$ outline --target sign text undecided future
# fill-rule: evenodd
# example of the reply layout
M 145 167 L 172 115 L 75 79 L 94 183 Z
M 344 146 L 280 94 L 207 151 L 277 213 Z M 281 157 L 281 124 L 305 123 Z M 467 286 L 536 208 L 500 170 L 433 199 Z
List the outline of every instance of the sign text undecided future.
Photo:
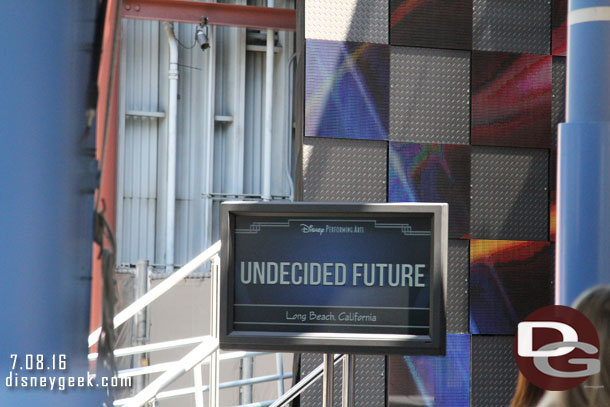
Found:
M 424 264 L 397 264 L 375 263 L 353 263 L 350 268 L 350 272 L 348 276 L 348 266 L 343 263 L 288 262 L 246 262 L 242 261 L 240 265 L 240 280 L 242 284 L 287 285 L 308 285 L 343 286 L 347 285 L 359 286 L 420 287 L 425 287 L 424 273 L 428 267 Z

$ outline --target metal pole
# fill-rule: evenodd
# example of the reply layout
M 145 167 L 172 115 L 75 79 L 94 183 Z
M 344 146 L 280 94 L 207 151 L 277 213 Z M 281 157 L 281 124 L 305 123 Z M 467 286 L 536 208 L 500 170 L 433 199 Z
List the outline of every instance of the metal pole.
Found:
M 354 384 L 355 374 L 355 355 L 351 354 L 349 355 L 345 355 L 342 366 L 343 367 L 342 378 L 342 407 L 353 407 L 355 398 L 355 388 Z
M 273 106 L 273 87 L 274 65 L 274 31 L 268 28 L 266 43 L 266 58 L 265 99 L 264 129 L 263 148 L 263 199 L 267 201 L 271 200 L 271 181 L 272 159 L 271 154 L 272 146 Z M 268 7 L 274 7 L 274 0 L 268 0 Z
M 195 394 L 194 392 L 195 400 L 195 407 L 204 407 L 204 399 L 203 394 L 204 390 L 202 374 L 202 364 L 198 364 L 193 370 L 194 376 L 194 382 Z
M 165 22 L 164 27 L 167 33 L 170 52 L 170 60 L 168 74 L 169 81 L 168 124 L 167 155 L 167 175 L 166 220 L 166 239 L 165 258 L 166 270 L 169 274 L 174 271 L 174 251 L 175 229 L 175 210 L 176 188 L 176 149 L 177 127 L 177 115 L 178 109 L 177 105 L 178 95 L 178 41 L 175 35 L 172 24 Z
M 277 353 L 276 356 L 276 361 L 277 375 L 283 377 L 284 375 L 283 362 L 283 354 L 281 353 Z M 285 390 L 284 387 L 284 380 L 279 380 L 277 385 L 278 389 L 278 397 L 281 397 Z
M 250 357 L 242 358 L 242 379 L 251 379 L 253 376 L 253 369 L 254 359 Z M 252 403 L 252 385 L 251 384 L 245 385 L 241 388 L 241 399 L 240 404 L 248 404 Z
M 323 407 L 332 407 L 333 405 L 334 376 L 334 355 L 331 353 L 326 353 L 323 358 L 324 358 L 323 362 L 324 366 L 323 375 Z
M 147 307 L 143 307 L 138 313 L 134 321 L 135 344 L 138 346 L 146 345 L 148 341 L 148 331 L 147 326 L 148 322 L 147 313 Z M 135 283 L 136 293 L 136 299 L 138 299 L 145 295 L 148 290 L 148 260 L 139 260 L 136 265 Z M 146 353 L 142 353 L 134 356 L 134 367 L 148 366 Z M 146 387 L 146 376 L 139 376 L 134 383 L 134 390 L 136 394 Z
M 209 197 L 214 191 L 215 127 L 215 111 L 216 79 L 216 27 L 212 24 L 208 29 L 208 37 L 210 48 L 206 51 L 207 55 L 207 93 L 204 106 L 205 112 L 205 146 L 204 169 L 205 173 L 204 177 L 204 191 L 206 197 L 204 201 L 204 224 L 208 226 L 204 233 L 205 241 L 209 244 L 212 240 L 212 234 L 213 212 L 213 202 Z M 215 3 L 215 0 L 210 1 Z
M 211 302 L 210 335 L 217 340 L 219 336 L 219 278 L 220 266 L 219 256 L 217 255 L 212 259 L 211 276 Z M 219 374 L 218 351 L 217 349 L 210 355 L 209 374 L 209 385 L 210 389 L 209 394 L 209 407 L 215 407 L 219 406 Z
M 558 163 L 557 267 L 556 299 L 559 304 L 569 305 L 585 290 L 595 285 L 610 283 L 610 197 L 610 0 L 597 0 L 594 8 L 589 0 L 570 0 L 568 18 L 567 86 L 566 123 L 559 124 Z

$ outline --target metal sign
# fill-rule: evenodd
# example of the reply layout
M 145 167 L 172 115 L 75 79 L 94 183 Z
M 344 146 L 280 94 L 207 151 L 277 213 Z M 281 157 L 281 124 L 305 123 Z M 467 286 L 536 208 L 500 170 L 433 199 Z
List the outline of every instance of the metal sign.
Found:
M 226 202 L 221 205 L 221 308 L 220 347 L 226 349 L 238 349 L 356 353 L 443 354 L 445 342 L 444 301 L 447 247 L 447 204 L 347 204 Z

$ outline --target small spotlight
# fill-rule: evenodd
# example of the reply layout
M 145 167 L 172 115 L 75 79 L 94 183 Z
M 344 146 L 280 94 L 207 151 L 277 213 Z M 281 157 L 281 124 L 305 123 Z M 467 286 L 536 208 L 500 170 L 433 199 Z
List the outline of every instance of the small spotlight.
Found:
M 199 26 L 197 26 L 195 34 L 195 38 L 200 47 L 204 51 L 210 47 L 208 35 L 208 31 L 207 18 L 203 17 L 201 22 Z

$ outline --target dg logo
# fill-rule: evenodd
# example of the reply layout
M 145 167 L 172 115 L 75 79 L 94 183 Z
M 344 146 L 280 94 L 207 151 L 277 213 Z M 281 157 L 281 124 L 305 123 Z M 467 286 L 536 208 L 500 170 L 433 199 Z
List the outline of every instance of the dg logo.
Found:
M 519 323 L 513 349 L 518 367 L 522 374 L 533 384 L 546 390 L 560 391 L 575 387 L 592 375 L 600 372 L 599 349 L 599 339 L 595 328 L 585 315 L 575 309 L 565 306 L 548 306 L 539 309 L 528 316 L 523 322 Z

